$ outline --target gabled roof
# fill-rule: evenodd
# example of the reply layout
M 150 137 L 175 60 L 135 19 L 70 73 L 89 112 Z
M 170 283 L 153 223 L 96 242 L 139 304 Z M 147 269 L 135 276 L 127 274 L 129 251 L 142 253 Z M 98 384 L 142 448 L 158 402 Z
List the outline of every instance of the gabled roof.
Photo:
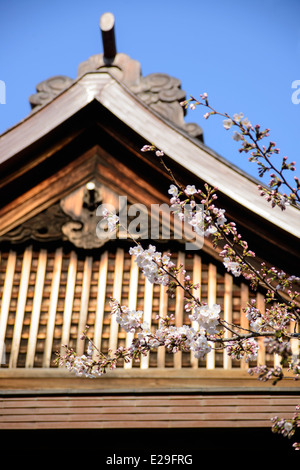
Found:
M 17 226 L 20 221 L 27 220 L 53 203 L 53 197 L 38 202 L 27 211 L 19 206 L 18 217 L 11 217 L 11 208 L 15 209 L 26 193 L 28 198 L 32 198 L 34 181 L 38 181 L 40 168 L 45 164 L 56 163 L 54 155 L 77 139 L 94 126 L 99 126 L 138 159 L 143 162 L 145 175 L 150 167 L 161 175 L 159 164 L 150 157 L 141 154 L 140 147 L 146 143 L 152 143 L 164 151 L 166 157 L 177 173 L 189 178 L 186 182 L 205 182 L 218 188 L 223 206 L 229 211 L 229 215 L 254 236 L 262 237 L 266 244 L 297 255 L 296 243 L 300 233 L 299 209 L 290 206 L 284 211 L 270 206 L 257 190 L 258 181 L 233 165 L 203 144 L 202 130 L 195 125 L 192 129 L 184 123 L 184 112 L 179 104 L 183 97 L 180 82 L 166 75 L 158 74 L 146 77 L 141 77 L 139 64 L 124 54 L 119 54 L 108 60 L 102 53 L 79 65 L 79 76 L 74 80 L 63 77 L 54 77 L 37 86 L 37 94 L 30 98 L 33 110 L 26 118 L 0 136 L 0 159 L 2 207 L 0 213 L 2 220 L 0 235 Z M 88 142 L 89 134 L 85 134 L 86 150 L 95 144 L 94 137 Z M 61 188 L 56 198 L 62 197 L 64 192 Z M 127 162 L 129 166 L 136 161 L 130 158 Z M 101 135 L 96 143 L 101 143 Z

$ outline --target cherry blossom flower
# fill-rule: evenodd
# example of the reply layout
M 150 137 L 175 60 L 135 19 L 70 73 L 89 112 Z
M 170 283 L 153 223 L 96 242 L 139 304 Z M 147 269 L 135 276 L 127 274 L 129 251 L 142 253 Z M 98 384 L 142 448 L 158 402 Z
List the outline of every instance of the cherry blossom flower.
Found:
M 200 329 L 203 329 L 207 331 L 207 333 L 212 335 L 217 333 L 217 327 L 219 323 L 220 316 L 219 315 L 221 308 L 219 305 L 215 304 L 211 307 L 207 306 L 209 305 L 195 306 L 193 313 L 189 317 L 192 321 L 196 321 L 199 325 Z
M 187 185 L 185 190 L 185 194 L 188 195 L 193 195 L 197 193 L 198 192 L 195 186 L 196 185 Z
M 223 126 L 226 130 L 230 129 L 233 124 L 233 121 L 230 119 L 227 119 L 223 120 Z
M 238 141 L 242 140 L 243 137 L 242 136 L 239 132 L 235 131 L 234 132 L 232 138 L 233 136 L 233 140 Z
M 119 218 L 117 215 L 110 212 L 105 208 L 104 207 L 102 214 L 107 221 L 108 225 L 108 230 L 111 232 L 115 230 L 119 222 Z
M 233 117 L 234 121 L 239 122 L 243 119 L 244 116 L 243 113 L 237 113 L 233 115 Z
M 241 268 L 238 262 L 235 262 L 231 261 L 229 257 L 225 257 L 223 261 L 224 266 L 227 268 L 227 271 L 231 271 L 234 276 L 236 277 L 240 276 L 241 272 Z
M 179 192 L 178 187 L 173 184 L 171 184 L 169 189 L 168 192 L 170 194 L 174 197 L 178 197 L 177 196 Z

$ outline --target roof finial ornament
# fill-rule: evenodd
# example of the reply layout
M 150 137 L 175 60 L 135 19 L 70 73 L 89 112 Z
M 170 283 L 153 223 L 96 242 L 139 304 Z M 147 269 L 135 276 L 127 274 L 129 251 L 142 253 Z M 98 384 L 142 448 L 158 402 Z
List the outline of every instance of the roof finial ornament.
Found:
M 101 31 L 103 46 L 104 54 L 104 60 L 106 59 L 110 61 L 113 61 L 117 53 L 116 48 L 115 34 L 114 29 L 115 19 L 113 14 L 109 12 L 105 12 L 100 18 L 100 23 L 99 23 Z

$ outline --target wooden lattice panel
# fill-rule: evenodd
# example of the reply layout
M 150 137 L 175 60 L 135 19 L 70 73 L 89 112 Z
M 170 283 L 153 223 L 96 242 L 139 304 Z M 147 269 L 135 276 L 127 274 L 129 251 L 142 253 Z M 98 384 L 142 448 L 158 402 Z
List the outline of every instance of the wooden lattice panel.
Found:
M 89 254 L 78 253 L 74 250 L 68 251 L 60 247 L 51 250 L 43 248 L 38 249 L 29 244 L 25 249 L 6 252 L 2 252 L 0 275 L 1 302 L 0 325 L 0 357 L 6 358 L 2 362 L 1 367 L 17 368 L 54 368 L 55 353 L 65 344 L 77 350 L 79 354 L 83 354 L 87 345 L 79 338 L 86 326 L 89 326 L 89 335 L 103 352 L 130 344 L 133 335 L 123 331 L 110 313 L 109 301 L 111 297 L 117 298 L 122 305 L 128 305 L 131 309 L 144 310 L 144 320 L 148 321 L 153 328 L 158 324 L 157 315 L 164 316 L 167 311 L 174 313 L 176 326 L 183 323 L 190 324 L 189 316 L 184 310 L 183 290 L 178 289 L 175 298 L 167 297 L 165 286 L 153 285 L 147 281 L 126 249 L 120 247 L 113 250 Z M 215 261 L 202 252 L 187 252 L 179 251 L 173 255 L 173 262 L 182 264 L 193 281 L 201 284 L 201 289 L 195 291 L 195 295 L 208 304 L 217 303 L 221 305 L 222 315 L 226 321 L 248 327 L 247 321 L 241 315 L 241 309 L 245 307 L 250 298 L 256 298 L 261 308 L 264 308 L 263 294 L 251 292 L 246 284 L 228 274 L 221 264 L 218 268 Z M 222 349 L 217 349 L 210 352 L 205 360 L 197 360 L 189 353 L 167 354 L 162 346 L 143 359 L 126 364 L 120 362 L 119 367 L 132 368 L 199 368 L 216 369 L 248 368 L 248 363 L 232 361 Z M 259 364 L 274 364 L 274 358 L 265 355 L 263 344 L 258 357 Z

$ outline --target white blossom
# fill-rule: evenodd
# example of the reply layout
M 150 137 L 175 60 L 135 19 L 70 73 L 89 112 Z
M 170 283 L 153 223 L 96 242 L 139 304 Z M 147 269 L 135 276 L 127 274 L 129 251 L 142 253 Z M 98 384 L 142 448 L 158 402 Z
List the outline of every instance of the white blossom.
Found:
M 168 192 L 170 194 L 174 197 L 177 197 L 179 191 L 176 185 L 172 184 L 171 184 L 169 189 Z
M 126 332 L 135 332 L 137 328 L 139 328 L 141 324 L 141 320 L 143 315 L 143 311 L 139 311 L 131 310 L 127 308 L 123 307 L 121 312 L 120 309 L 116 316 L 116 320 L 120 325 Z
M 288 434 L 293 428 L 293 424 L 291 422 L 287 421 L 284 424 L 284 429 Z
M 191 351 L 193 351 L 195 357 L 198 359 L 204 358 L 206 354 L 207 354 L 211 351 L 211 347 L 208 343 L 206 338 L 204 335 L 200 335 L 191 343 L 190 347 Z
M 198 192 L 195 186 L 196 185 L 187 185 L 185 190 L 185 194 L 188 195 L 193 195 L 197 193 Z
M 116 227 L 119 222 L 119 217 L 115 214 L 111 212 L 108 211 L 107 208 L 104 208 L 102 212 L 102 214 L 107 221 L 108 225 L 108 230 L 111 232 L 116 229 Z
M 221 309 L 219 305 L 215 304 L 211 307 L 207 306 L 209 305 L 197 306 L 195 307 L 193 313 L 189 317 L 192 321 L 196 321 L 199 325 L 199 327 L 207 331 L 208 334 L 214 334 L 218 332 L 216 328 L 219 323 L 220 316 L 219 315 Z
M 242 136 L 239 132 L 235 131 L 234 132 L 232 138 L 233 136 L 233 140 L 238 141 L 242 140 Z
M 168 285 L 169 277 L 165 269 L 172 266 L 170 259 L 164 255 L 163 257 L 160 252 L 156 252 L 156 247 L 152 245 L 149 245 L 148 249 L 144 250 L 142 247 L 138 246 L 139 247 L 130 248 L 129 253 L 132 255 L 136 256 L 136 262 L 138 266 L 142 271 L 145 276 L 149 281 L 149 282 L 164 285 Z M 164 266 L 164 269 L 161 267 Z
M 226 130 L 231 129 L 229 128 L 233 125 L 233 121 L 230 119 L 226 119 L 224 120 L 223 121 L 223 126 Z
M 233 117 L 234 121 L 239 122 L 243 119 L 244 116 L 243 113 L 239 113 L 238 115 L 237 113 L 233 115 Z
M 241 272 L 241 269 L 238 262 L 234 262 L 229 259 L 231 258 L 225 257 L 223 263 L 227 270 L 232 272 L 232 274 L 236 277 L 240 276 Z
M 249 129 L 250 128 L 252 127 L 251 123 L 248 118 L 244 118 L 242 121 L 242 123 L 245 127 Z

